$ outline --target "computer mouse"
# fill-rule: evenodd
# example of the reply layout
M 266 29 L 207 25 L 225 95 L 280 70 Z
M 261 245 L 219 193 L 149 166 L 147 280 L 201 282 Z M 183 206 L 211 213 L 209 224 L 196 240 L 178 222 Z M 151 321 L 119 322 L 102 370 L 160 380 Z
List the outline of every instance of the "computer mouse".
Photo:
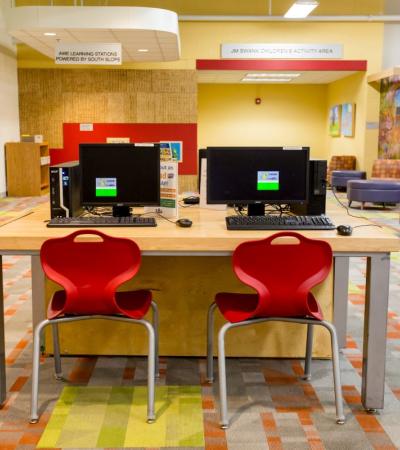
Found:
M 338 226 L 337 227 L 337 234 L 344 236 L 348 236 L 352 235 L 353 228 L 351 226 L 347 225 L 340 225 Z
M 184 204 L 188 204 L 191 205 L 195 204 L 199 204 L 200 200 L 201 199 L 197 196 L 190 196 L 183 198 L 183 200 Z
M 192 221 L 190 219 L 182 218 L 180 219 L 179 219 L 175 222 L 178 226 L 183 227 L 191 227 L 192 225 Z

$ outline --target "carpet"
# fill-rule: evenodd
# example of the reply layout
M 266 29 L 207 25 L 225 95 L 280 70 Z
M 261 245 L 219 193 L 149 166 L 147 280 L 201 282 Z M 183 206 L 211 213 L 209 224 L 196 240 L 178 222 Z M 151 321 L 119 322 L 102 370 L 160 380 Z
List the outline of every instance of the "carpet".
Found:
M 64 388 L 38 444 L 38 448 L 97 448 L 172 447 L 204 447 L 204 435 L 201 390 L 200 386 L 156 386 L 156 421 L 153 425 L 146 422 L 147 402 L 147 388 L 143 386 L 135 387 L 125 386 L 105 387 L 69 386 Z

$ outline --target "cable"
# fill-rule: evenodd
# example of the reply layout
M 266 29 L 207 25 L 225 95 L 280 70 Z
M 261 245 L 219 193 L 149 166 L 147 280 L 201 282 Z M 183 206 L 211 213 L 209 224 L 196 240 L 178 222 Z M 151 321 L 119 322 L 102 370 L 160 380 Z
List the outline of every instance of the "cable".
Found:
M 24 214 L 14 218 L 8 221 L 6 221 L 0 225 L 0 227 L 2 227 L 8 224 L 20 219 L 29 215 L 33 213 L 35 211 L 30 211 Z
M 171 220 L 168 218 L 159 213 L 156 213 L 158 217 L 160 217 L 165 220 L 174 224 L 176 224 L 176 221 Z
M 332 192 L 334 197 L 339 205 L 343 207 L 346 211 L 349 216 L 356 218 L 358 218 L 370 221 L 370 219 L 364 216 L 355 215 L 350 213 L 349 210 L 349 208 L 344 204 L 341 201 L 337 196 L 334 188 L 332 188 Z M 364 225 L 358 225 L 351 227 L 354 228 L 369 226 L 373 226 L 377 227 L 382 228 L 382 226 L 377 224 L 366 224 Z

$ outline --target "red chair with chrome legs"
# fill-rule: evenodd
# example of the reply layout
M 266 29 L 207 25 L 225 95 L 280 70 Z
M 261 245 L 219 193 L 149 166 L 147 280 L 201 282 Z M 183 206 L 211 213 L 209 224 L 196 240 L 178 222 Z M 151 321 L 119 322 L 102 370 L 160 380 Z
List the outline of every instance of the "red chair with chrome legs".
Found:
M 270 321 L 278 321 L 307 324 L 307 339 L 304 378 L 310 380 L 312 351 L 313 330 L 314 324 L 327 328 L 331 337 L 333 371 L 336 408 L 336 422 L 342 425 L 345 421 L 340 380 L 339 353 L 336 331 L 332 324 L 323 320 L 322 312 L 316 299 L 310 291 L 314 286 L 322 282 L 329 274 L 332 262 L 332 251 L 328 243 L 320 240 L 309 239 L 296 232 L 280 232 L 262 240 L 244 242 L 237 247 L 233 254 L 233 269 L 239 280 L 256 290 L 256 294 L 228 293 L 218 293 L 208 311 L 207 380 L 213 382 L 213 340 L 214 312 L 217 307 L 228 322 L 221 327 L 218 336 L 218 357 L 221 421 L 221 428 L 227 428 L 229 423 L 227 405 L 225 357 L 225 335 L 228 329 Z M 289 243 L 281 238 L 292 238 Z
M 118 286 L 135 276 L 139 269 L 141 261 L 141 252 L 136 243 L 128 239 L 112 237 L 96 230 L 79 230 L 65 237 L 50 239 L 43 243 L 40 254 L 43 270 L 47 277 L 62 286 L 63 290 L 55 292 L 49 304 L 46 318 L 35 327 L 34 338 L 32 380 L 31 423 L 38 422 L 38 397 L 40 346 L 42 331 L 47 325 L 52 324 L 56 378 L 61 379 L 62 375 L 58 336 L 58 324 L 62 323 L 95 318 L 122 321 L 141 325 L 147 329 L 149 339 L 148 360 L 148 399 L 147 420 L 152 423 L 155 419 L 154 402 L 154 390 L 155 376 L 158 372 L 158 312 L 150 291 L 142 290 L 117 292 Z M 151 307 L 153 314 L 153 324 L 143 318 Z M 82 235 L 94 235 L 98 239 L 84 240 L 77 240 Z

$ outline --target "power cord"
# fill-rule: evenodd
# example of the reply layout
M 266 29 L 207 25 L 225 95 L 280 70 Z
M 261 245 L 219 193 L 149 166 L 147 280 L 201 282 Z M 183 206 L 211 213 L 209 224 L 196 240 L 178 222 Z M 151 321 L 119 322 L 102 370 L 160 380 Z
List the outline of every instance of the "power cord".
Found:
M 370 221 L 370 219 L 364 216 L 361 216 L 353 214 L 349 212 L 349 208 L 343 203 L 341 201 L 337 196 L 334 188 L 331 189 L 331 190 L 335 199 L 336 199 L 337 203 L 344 208 L 349 216 L 356 218 L 358 218 Z M 382 226 L 378 224 L 365 224 L 363 225 L 358 225 L 351 227 L 354 228 L 371 226 L 382 228 Z

